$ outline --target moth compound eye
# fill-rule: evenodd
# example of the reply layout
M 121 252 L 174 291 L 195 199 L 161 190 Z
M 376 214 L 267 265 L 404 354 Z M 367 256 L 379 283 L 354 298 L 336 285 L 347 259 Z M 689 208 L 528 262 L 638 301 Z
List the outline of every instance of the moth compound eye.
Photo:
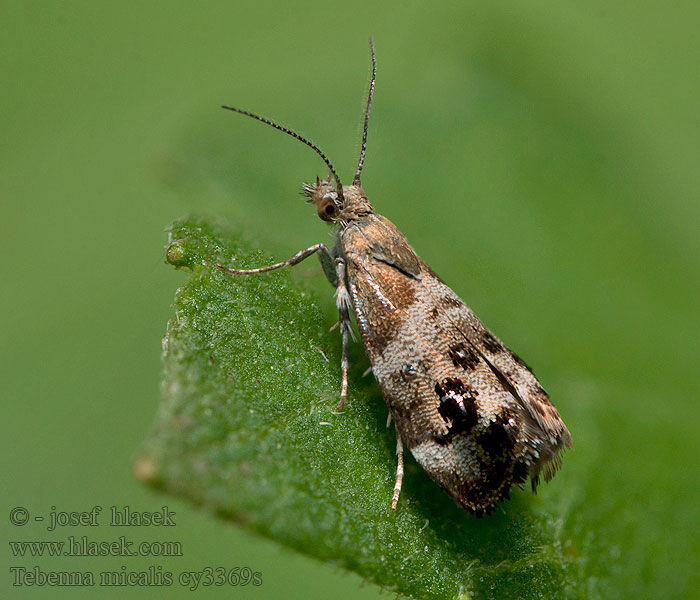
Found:
M 325 199 L 319 204 L 318 209 L 318 215 L 322 220 L 326 221 L 330 221 L 337 216 L 338 210 L 332 199 L 328 198 L 330 199 Z

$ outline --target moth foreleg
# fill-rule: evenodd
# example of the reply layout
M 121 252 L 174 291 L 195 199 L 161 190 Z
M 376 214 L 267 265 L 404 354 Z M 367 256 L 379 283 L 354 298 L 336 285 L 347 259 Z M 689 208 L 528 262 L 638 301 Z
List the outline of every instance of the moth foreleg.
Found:
M 333 265 L 333 256 L 327 247 L 323 244 L 319 243 L 298 252 L 285 261 L 261 267 L 250 269 L 236 269 L 217 264 L 217 268 L 228 273 L 235 274 L 255 274 L 269 271 L 288 266 L 293 266 L 299 263 L 313 254 L 317 252 L 325 274 L 332 284 L 336 285 L 336 281 L 329 276 L 329 272 L 328 265 Z
M 339 313 L 339 320 L 342 338 L 341 365 L 341 385 L 340 400 L 334 412 L 340 412 L 346 403 L 348 386 L 348 371 L 349 367 L 348 358 L 348 348 L 350 328 L 350 319 L 349 315 L 350 297 L 346 285 L 346 274 L 345 263 L 342 258 L 335 258 L 336 285 L 336 302 Z
M 404 473 L 404 455 L 402 439 L 395 422 L 397 446 L 396 444 L 397 462 L 396 478 L 393 492 L 391 509 L 392 511 L 396 510 L 401 490 Z

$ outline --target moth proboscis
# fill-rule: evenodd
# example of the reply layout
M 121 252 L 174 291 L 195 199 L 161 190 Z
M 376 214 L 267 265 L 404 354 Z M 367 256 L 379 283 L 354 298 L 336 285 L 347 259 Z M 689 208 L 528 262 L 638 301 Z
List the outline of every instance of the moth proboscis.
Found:
M 370 38 L 372 68 L 359 161 L 351 186 L 344 186 L 330 161 L 316 145 L 292 130 L 249 111 L 228 106 L 222 108 L 250 116 L 291 136 L 313 149 L 331 170 L 328 178 L 303 185 L 303 195 L 316 207 L 319 218 L 336 226 L 335 245 L 331 250 L 321 243 L 310 246 L 282 262 L 253 269 L 236 269 L 217 264 L 222 271 L 234 274 L 255 274 L 295 265 L 316 253 L 330 283 L 334 286 L 342 339 L 340 410 L 347 400 L 350 311 L 353 311 L 373 373 L 380 386 L 396 429 L 398 463 L 391 507 L 396 510 L 403 477 L 403 444 L 407 445 L 418 463 L 459 505 L 480 516 L 493 510 L 507 496 L 512 485 L 522 486 L 529 476 L 535 492 L 541 475 L 549 482 L 561 465 L 560 453 L 571 446 L 571 437 L 558 412 L 529 367 L 515 354 L 507 348 L 415 252 L 401 233 L 388 219 L 376 214 L 360 183 L 366 151 L 368 124 L 376 77 L 375 46 Z

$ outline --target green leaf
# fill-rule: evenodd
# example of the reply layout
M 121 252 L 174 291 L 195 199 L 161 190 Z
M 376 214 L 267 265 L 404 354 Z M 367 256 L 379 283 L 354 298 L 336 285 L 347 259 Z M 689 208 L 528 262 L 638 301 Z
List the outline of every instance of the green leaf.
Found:
M 412 598 L 578 598 L 569 564 L 576 551 L 562 543 L 561 515 L 566 504 L 549 485 L 540 497 L 516 490 L 513 499 L 491 516 L 479 519 L 456 506 L 408 456 L 403 490 L 397 512 L 389 510 L 396 465 L 394 431 L 386 428 L 387 410 L 375 381 L 361 375 L 368 363 L 359 344 L 352 344 L 349 403 L 343 414 L 334 414 L 340 382 L 339 338 L 314 298 L 287 269 L 251 276 L 225 274 L 214 266 L 219 263 L 245 268 L 273 262 L 260 252 L 252 252 L 232 230 L 201 220 L 187 219 L 171 226 L 167 262 L 191 271 L 185 285 L 176 292 L 175 309 L 164 342 L 163 399 L 154 429 L 135 464 L 135 474 L 150 484 L 195 501 L 223 517 L 320 560 L 354 571 L 381 587 Z

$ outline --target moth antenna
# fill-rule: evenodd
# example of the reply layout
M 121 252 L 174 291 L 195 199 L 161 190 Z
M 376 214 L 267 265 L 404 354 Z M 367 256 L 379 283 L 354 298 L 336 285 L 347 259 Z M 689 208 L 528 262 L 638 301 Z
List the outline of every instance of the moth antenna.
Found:
M 376 61 L 374 43 L 372 37 L 370 37 L 369 42 L 371 54 L 372 72 L 368 95 L 367 104 L 365 114 L 363 132 L 362 143 L 360 156 L 356 172 L 353 179 L 353 185 L 361 185 L 360 180 L 361 172 L 363 167 L 366 151 L 368 127 L 370 113 L 374 90 L 376 77 Z
M 323 160 L 330 170 L 337 184 L 338 200 L 342 207 L 344 200 L 342 183 L 335 169 L 325 154 L 313 143 L 304 137 L 292 130 L 276 123 L 266 118 L 251 112 L 239 108 L 222 105 L 222 108 L 248 116 L 255 119 L 283 132 L 300 141 L 315 151 Z

